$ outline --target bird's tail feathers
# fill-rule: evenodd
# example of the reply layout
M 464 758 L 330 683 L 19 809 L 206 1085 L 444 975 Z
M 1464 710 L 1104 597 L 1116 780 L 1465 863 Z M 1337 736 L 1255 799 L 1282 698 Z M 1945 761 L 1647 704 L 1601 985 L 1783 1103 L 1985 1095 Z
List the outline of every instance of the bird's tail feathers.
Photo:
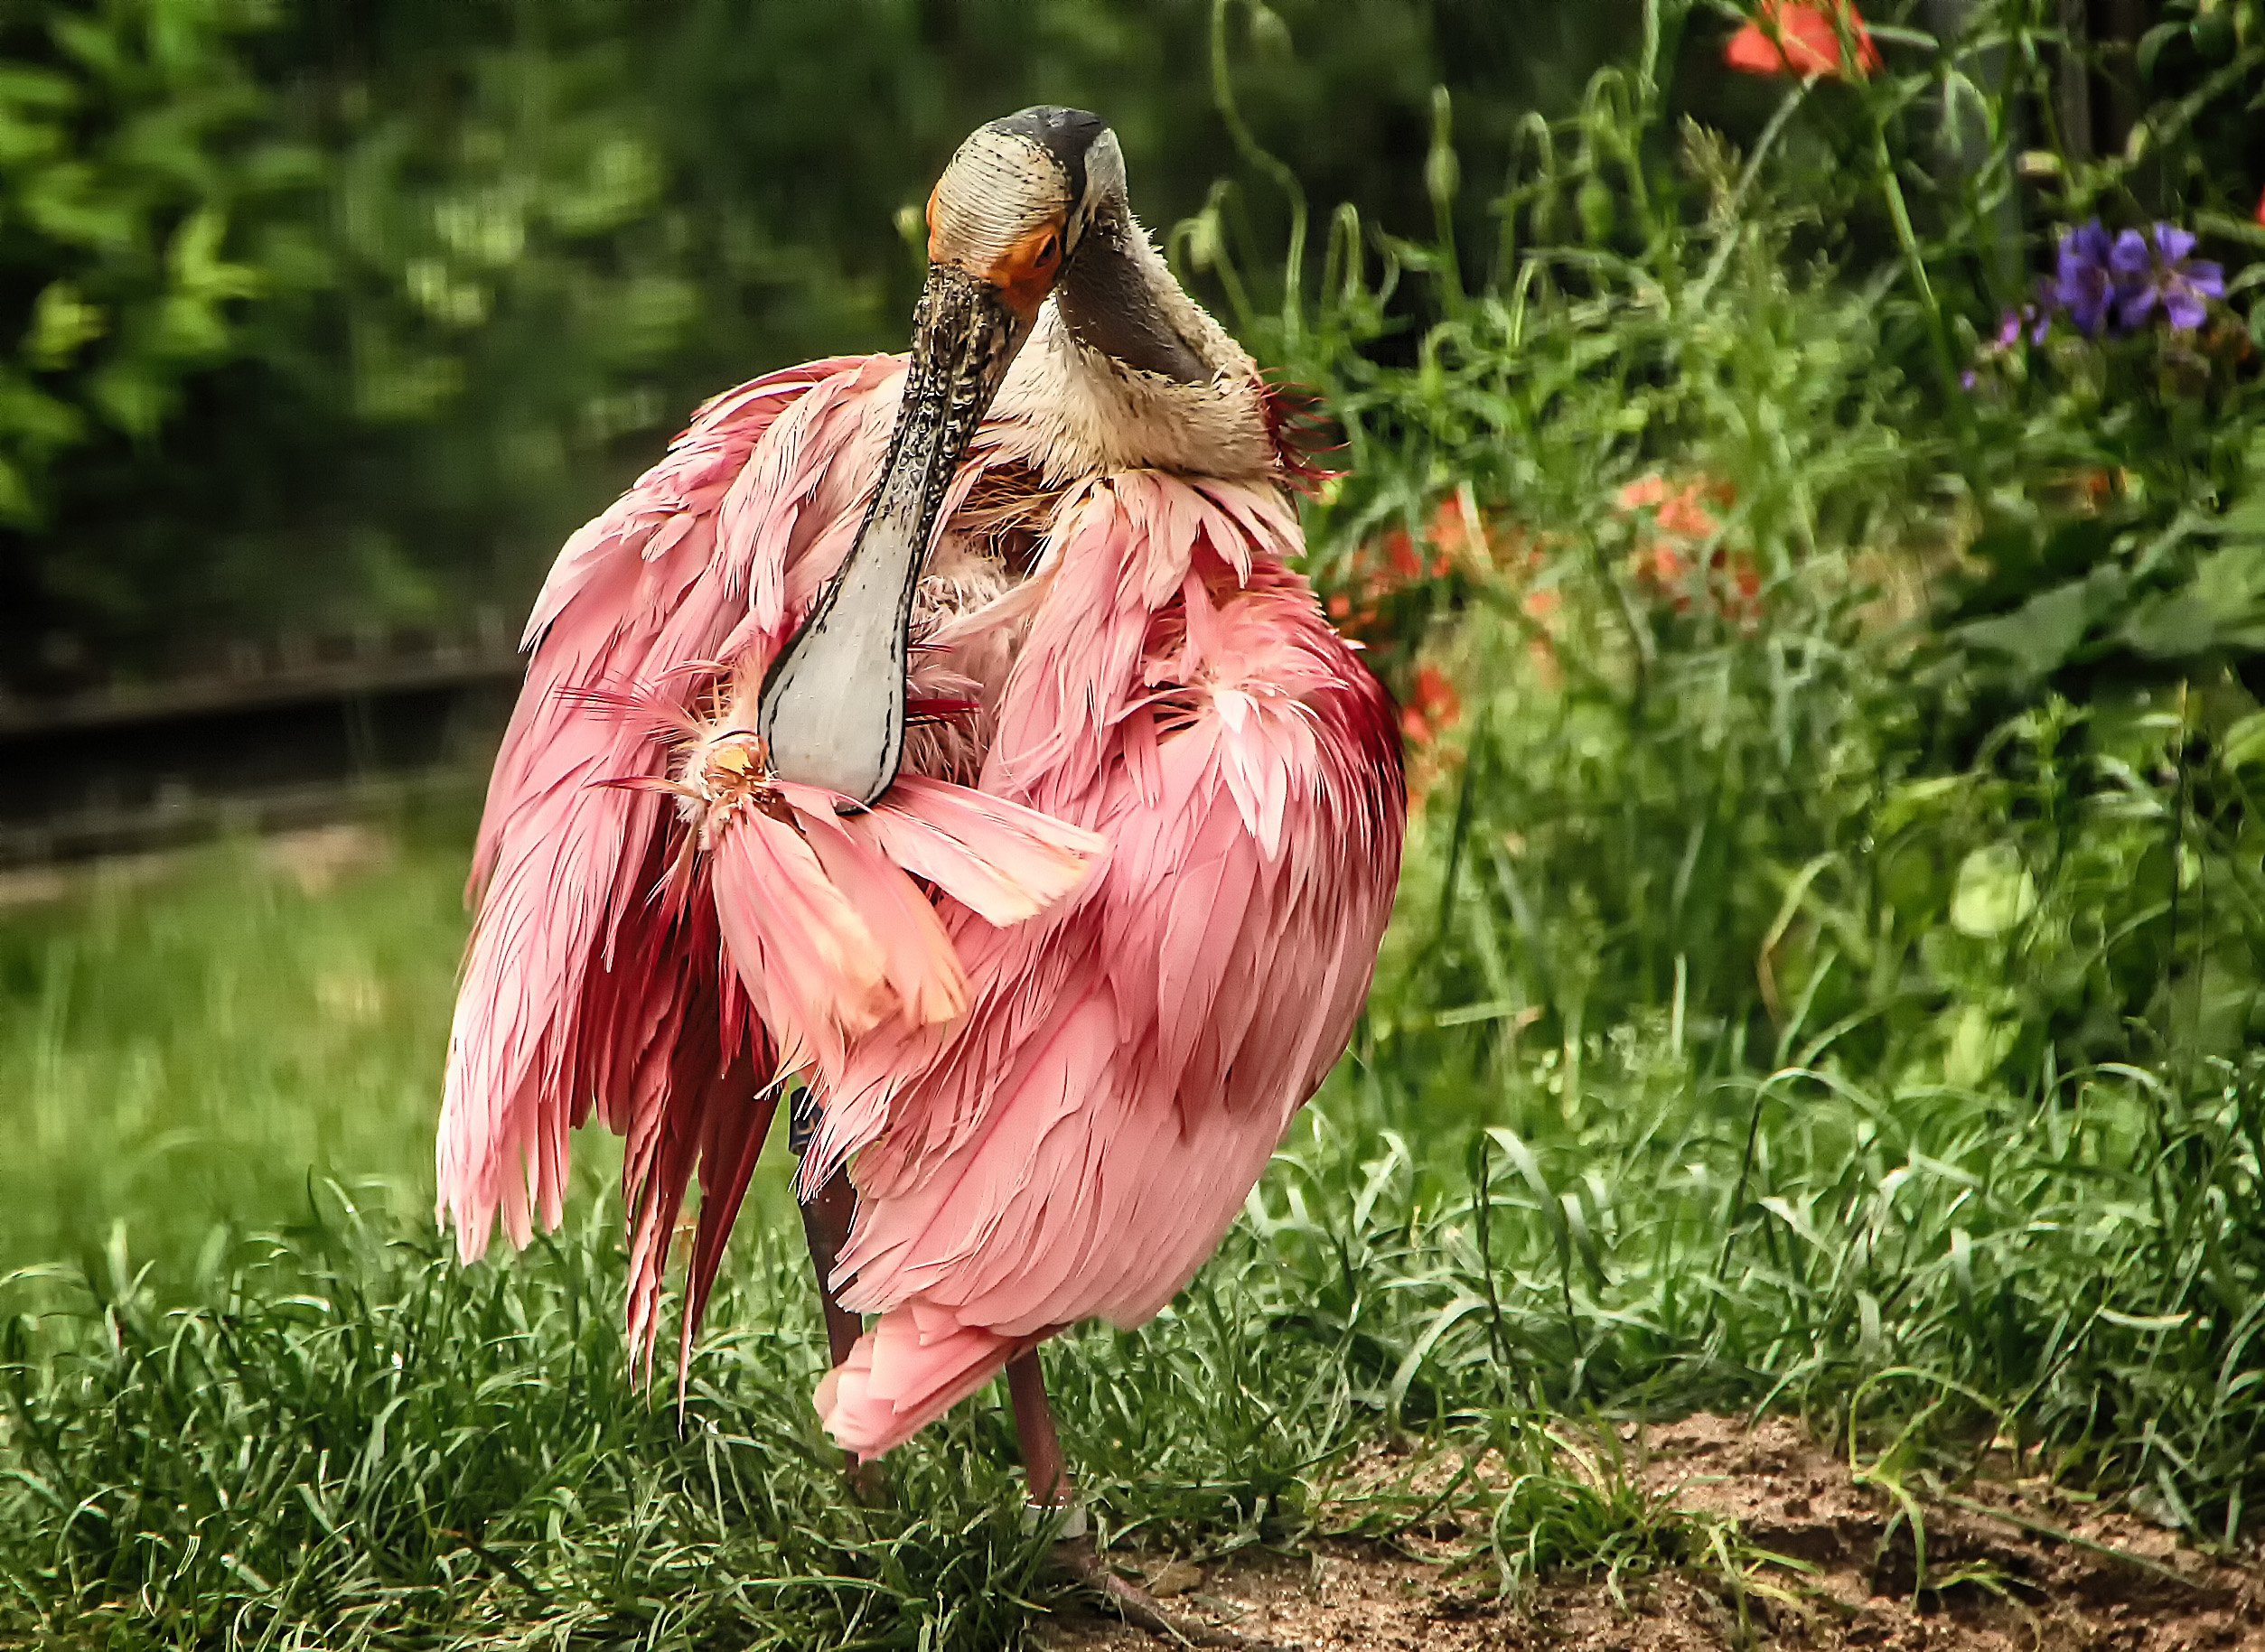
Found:
M 915 1298 L 887 1311 L 857 1341 L 842 1365 L 828 1372 L 817 1386 L 815 1404 L 826 1430 L 837 1443 L 863 1461 L 870 1461 L 896 1447 L 990 1381 L 1006 1365 L 1044 1339 L 1044 1334 L 1012 1338 L 985 1328 L 962 1324 L 947 1311 Z

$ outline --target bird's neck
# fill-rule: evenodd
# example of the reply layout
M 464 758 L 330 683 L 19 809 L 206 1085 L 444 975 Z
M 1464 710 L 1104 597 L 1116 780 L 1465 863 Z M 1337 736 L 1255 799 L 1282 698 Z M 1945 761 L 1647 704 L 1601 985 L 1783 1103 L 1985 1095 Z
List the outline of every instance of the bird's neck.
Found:
M 1240 478 L 1265 473 L 1275 462 L 1258 371 L 1250 358 L 1180 286 L 1128 210 L 1099 219 L 1090 229 L 997 395 L 991 415 L 1003 448 L 1054 485 L 1118 469 L 1155 468 L 1187 474 Z

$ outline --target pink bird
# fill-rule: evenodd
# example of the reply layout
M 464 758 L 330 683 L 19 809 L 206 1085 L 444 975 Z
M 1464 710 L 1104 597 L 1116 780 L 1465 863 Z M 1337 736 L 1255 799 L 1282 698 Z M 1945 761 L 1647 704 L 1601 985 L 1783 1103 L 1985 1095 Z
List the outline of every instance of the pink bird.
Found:
M 859 1460 L 886 1452 L 1006 1368 L 1034 1505 L 1072 1503 L 1034 1350 L 1085 1319 L 1137 1326 L 1167 1304 L 1217 1247 L 1295 1115 L 1345 1050 L 1396 886 L 1406 803 L 1392 705 L 1298 576 L 1297 456 L 1252 359 L 1178 286 L 1129 210 L 1118 142 L 1093 115 L 1043 107 L 981 126 L 953 156 L 928 203 L 930 266 L 908 355 L 835 358 L 779 371 L 716 397 L 629 493 L 566 543 L 529 621 L 529 676 L 495 766 L 472 880 L 479 908 L 454 1020 L 438 1145 L 439 1202 L 471 1260 L 500 1223 L 516 1246 L 560 1219 L 571 1129 L 595 1116 L 627 1137 L 631 1348 L 650 1367 L 667 1255 L 690 1178 L 700 1180 L 678 1358 L 684 1361 L 777 1102 L 791 1096 L 804 1212 L 835 1362 L 815 1395 L 825 1429 Z

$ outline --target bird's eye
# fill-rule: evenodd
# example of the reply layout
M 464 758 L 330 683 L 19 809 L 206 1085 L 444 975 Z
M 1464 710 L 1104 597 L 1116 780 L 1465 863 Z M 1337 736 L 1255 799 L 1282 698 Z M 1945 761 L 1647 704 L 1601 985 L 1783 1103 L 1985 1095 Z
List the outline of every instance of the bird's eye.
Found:
M 1053 231 L 1047 231 L 1037 244 L 1034 256 L 1034 263 L 1041 268 L 1052 266 L 1059 256 L 1060 247 L 1058 237 Z

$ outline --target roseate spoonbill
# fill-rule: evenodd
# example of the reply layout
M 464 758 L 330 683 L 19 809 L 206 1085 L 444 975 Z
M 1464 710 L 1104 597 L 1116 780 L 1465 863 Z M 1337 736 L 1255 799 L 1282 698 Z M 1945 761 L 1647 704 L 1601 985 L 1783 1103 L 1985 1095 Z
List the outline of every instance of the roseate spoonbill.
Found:
M 716 397 L 625 497 L 568 541 L 533 609 L 529 677 L 495 766 L 472 875 L 479 909 L 454 1018 L 438 1146 L 439 1202 L 472 1259 L 499 1221 L 516 1245 L 559 1218 L 570 1130 L 593 1115 L 626 1135 L 632 1355 L 650 1364 L 666 1257 L 690 1178 L 700 1181 L 679 1355 L 684 1360 L 777 1100 L 792 1095 L 800 1189 L 834 1361 L 816 1392 L 824 1427 L 859 1460 L 888 1451 L 1006 1368 L 1034 1504 L 1072 1500 L 1034 1351 L 1045 1337 L 1090 1317 L 1137 1325 L 1178 1293 L 1220 1242 L 1296 1110 L 1342 1053 L 1367 988 L 1396 882 L 1406 802 L 1390 702 L 1297 575 L 1296 458 L 1254 362 L 1177 285 L 1130 211 L 1118 139 L 1091 114 L 1040 107 L 979 127 L 954 154 L 927 205 L 930 265 L 907 356 L 839 357 L 782 370 Z

